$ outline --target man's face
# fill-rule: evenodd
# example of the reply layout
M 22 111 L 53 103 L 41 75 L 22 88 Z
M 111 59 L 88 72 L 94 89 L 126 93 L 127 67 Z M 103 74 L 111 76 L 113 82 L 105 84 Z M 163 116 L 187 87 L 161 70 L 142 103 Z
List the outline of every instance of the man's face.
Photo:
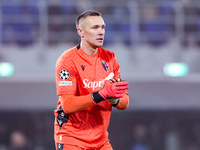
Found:
M 94 48 L 101 47 L 103 44 L 105 32 L 105 24 L 103 18 L 100 16 L 89 16 L 83 20 L 82 21 L 81 26 L 80 24 L 81 32 L 82 41 L 87 43 L 88 44 L 92 47 Z

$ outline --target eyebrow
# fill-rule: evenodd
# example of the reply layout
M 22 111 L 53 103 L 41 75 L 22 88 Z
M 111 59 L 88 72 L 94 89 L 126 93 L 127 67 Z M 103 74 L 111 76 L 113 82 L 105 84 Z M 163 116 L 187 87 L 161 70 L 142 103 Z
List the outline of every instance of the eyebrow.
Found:
M 94 25 L 91 27 L 106 27 L 106 25 L 104 24 L 100 25 Z

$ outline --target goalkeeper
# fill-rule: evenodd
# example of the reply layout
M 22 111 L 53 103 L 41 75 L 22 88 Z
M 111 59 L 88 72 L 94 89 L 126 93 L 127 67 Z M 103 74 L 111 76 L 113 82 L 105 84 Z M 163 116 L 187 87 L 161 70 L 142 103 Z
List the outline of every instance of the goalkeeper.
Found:
M 102 48 L 105 34 L 105 23 L 99 12 L 93 11 L 85 11 L 76 20 L 77 31 L 81 39 L 81 43 L 72 48 L 65 51 L 58 59 L 56 63 L 56 86 L 58 99 L 57 108 L 54 112 L 55 116 L 54 131 L 54 135 L 56 150 L 113 150 L 108 138 L 108 132 L 107 130 L 109 125 L 112 108 L 115 108 L 119 110 L 123 110 L 127 108 L 129 103 L 129 97 L 127 91 L 129 86 L 127 81 L 120 80 L 121 77 L 118 62 L 113 52 Z

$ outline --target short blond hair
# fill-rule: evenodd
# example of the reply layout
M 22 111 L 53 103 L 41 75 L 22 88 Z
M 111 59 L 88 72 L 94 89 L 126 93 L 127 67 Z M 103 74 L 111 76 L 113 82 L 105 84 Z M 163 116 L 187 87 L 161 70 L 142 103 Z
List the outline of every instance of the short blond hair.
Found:
M 89 16 L 101 16 L 101 13 L 98 12 L 94 10 L 87 10 L 89 11 L 85 11 L 79 15 L 76 21 L 76 28 L 80 28 L 79 27 L 80 20 L 85 18 Z

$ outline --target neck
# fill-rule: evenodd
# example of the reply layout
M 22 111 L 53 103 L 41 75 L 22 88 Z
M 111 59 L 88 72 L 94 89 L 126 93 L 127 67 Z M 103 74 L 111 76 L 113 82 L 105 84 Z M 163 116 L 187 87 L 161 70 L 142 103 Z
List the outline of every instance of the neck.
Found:
M 88 44 L 83 44 L 85 43 L 81 42 L 80 46 L 83 51 L 87 54 L 93 56 L 97 53 L 98 48 L 94 47 L 92 47 L 92 46 Z

